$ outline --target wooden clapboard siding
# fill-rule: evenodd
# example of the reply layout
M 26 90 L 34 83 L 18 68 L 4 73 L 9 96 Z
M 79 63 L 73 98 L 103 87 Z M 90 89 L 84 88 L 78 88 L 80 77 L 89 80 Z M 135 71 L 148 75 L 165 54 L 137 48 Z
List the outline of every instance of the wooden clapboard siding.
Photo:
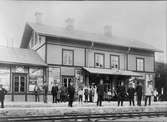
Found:
M 131 70 L 136 71 L 136 64 L 137 66 L 136 62 L 136 58 L 143 58 L 144 60 L 144 71 L 147 72 L 154 72 L 154 57 L 152 56 L 148 56 L 138 55 L 128 54 L 128 70 Z
M 85 62 L 85 52 L 84 48 L 80 48 L 65 46 L 51 44 L 47 44 L 47 63 L 50 64 L 57 64 L 62 65 L 62 50 L 64 49 L 69 50 L 73 50 L 74 56 L 74 66 L 84 66 Z

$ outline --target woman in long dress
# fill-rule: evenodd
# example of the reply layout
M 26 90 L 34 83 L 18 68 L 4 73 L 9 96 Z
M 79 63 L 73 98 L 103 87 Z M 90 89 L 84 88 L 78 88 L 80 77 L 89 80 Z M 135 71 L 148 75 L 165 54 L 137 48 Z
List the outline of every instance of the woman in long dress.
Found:
M 95 85 L 94 92 L 94 98 L 93 102 L 97 102 L 97 87 Z

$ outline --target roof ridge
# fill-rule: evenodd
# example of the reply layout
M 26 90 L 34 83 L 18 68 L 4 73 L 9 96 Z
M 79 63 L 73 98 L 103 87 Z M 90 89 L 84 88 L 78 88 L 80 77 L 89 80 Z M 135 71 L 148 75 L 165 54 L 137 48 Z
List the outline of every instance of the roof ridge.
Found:
M 74 30 L 69 32 L 69 31 L 62 27 L 54 26 L 43 24 L 39 24 L 32 22 L 27 22 L 31 29 L 32 29 L 41 34 L 45 34 L 49 36 L 55 36 L 68 38 L 75 39 L 79 40 L 92 41 L 96 43 L 102 43 L 111 45 L 127 47 L 139 49 L 148 50 L 156 52 L 162 52 L 161 50 L 156 48 L 151 44 L 149 44 L 144 41 L 140 41 L 136 39 L 128 38 L 130 37 L 121 37 L 116 35 L 108 36 L 103 35 L 105 34 L 99 33 L 95 33 L 82 30 L 74 29 Z M 23 38 L 22 41 L 24 41 Z
M 53 29 L 60 28 L 58 29 L 62 29 L 68 32 L 72 32 L 70 33 L 75 32 L 83 32 L 89 34 L 99 35 L 100 33 L 96 33 L 84 30 L 75 29 L 72 31 L 65 30 L 67 29 L 64 27 L 56 26 L 52 25 L 54 26 L 44 24 L 40 24 L 32 22 L 28 22 L 28 24 L 31 24 L 29 25 L 34 24 L 35 24 L 49 27 Z M 101 34 L 101 35 L 102 35 L 103 34 Z

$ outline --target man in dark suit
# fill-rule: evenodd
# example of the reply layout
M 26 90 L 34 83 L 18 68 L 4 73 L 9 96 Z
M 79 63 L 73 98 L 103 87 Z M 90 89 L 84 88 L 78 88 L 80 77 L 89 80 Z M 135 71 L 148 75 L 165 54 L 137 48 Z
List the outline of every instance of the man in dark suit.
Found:
M 0 96 L 1 108 L 4 108 L 4 102 L 5 96 L 7 93 L 8 92 L 4 89 L 2 84 L 0 84 Z
M 68 89 L 68 97 L 69 95 L 68 102 L 69 100 L 68 106 L 71 107 L 72 107 L 73 101 L 74 100 L 75 88 L 73 86 L 73 82 L 71 81 L 69 86 Z
M 126 94 L 125 85 L 124 87 L 124 82 L 121 82 L 121 85 L 119 85 L 117 90 L 118 100 L 118 107 L 120 104 L 121 101 L 121 106 L 123 106 L 123 102 L 125 98 Z
M 57 84 L 54 84 L 52 87 L 51 92 L 53 99 L 53 103 L 57 103 L 57 98 L 58 88 Z
M 131 82 L 129 85 L 128 92 L 127 90 L 128 94 L 130 105 L 130 107 L 132 102 L 134 107 L 134 104 L 135 106 L 134 99 L 135 89 L 133 88 L 133 84 Z
M 47 99 L 48 91 L 48 85 L 46 81 L 43 86 L 44 98 L 44 103 L 47 103 Z
M 104 95 L 104 89 L 103 80 L 101 78 L 100 83 L 97 87 L 97 96 L 98 94 L 97 102 L 97 106 L 102 106 L 102 102 Z
M 137 105 L 140 106 L 141 106 L 142 92 L 142 87 L 140 82 L 137 82 L 136 90 L 137 100 Z

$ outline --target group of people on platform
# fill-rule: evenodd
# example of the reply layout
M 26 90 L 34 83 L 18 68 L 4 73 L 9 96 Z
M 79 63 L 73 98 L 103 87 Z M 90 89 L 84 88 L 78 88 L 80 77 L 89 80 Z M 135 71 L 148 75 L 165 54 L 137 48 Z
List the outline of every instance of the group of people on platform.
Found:
M 64 86 L 59 87 L 58 84 L 54 83 L 52 86 L 51 90 L 52 100 L 53 103 L 61 102 L 65 102 L 67 99 L 67 95 L 68 97 L 67 92 L 68 94 L 68 89 Z M 41 91 L 42 91 L 40 87 L 36 84 L 34 87 L 35 102 L 39 102 L 40 100 L 40 96 L 39 98 Z M 43 83 L 45 84 L 42 86 L 43 91 L 43 95 L 44 103 L 47 103 L 48 87 L 47 83 Z
M 152 83 L 153 82 L 149 82 L 145 90 L 145 94 L 143 94 L 143 88 L 140 82 L 137 82 L 137 84 L 135 88 L 134 89 L 133 83 L 130 83 L 128 88 L 126 89 L 124 85 L 124 82 L 122 82 L 118 85 L 117 89 L 112 88 L 114 89 L 108 91 L 107 94 L 108 97 L 113 98 L 111 97 L 116 97 L 118 102 L 118 106 L 123 106 L 123 102 L 126 100 L 129 100 L 129 103 L 130 107 L 132 105 L 134 106 L 135 104 L 134 99 L 136 94 L 137 101 L 137 105 L 140 106 L 141 106 L 142 96 L 145 95 L 145 107 L 147 104 L 148 98 L 149 100 L 149 105 L 151 105 L 151 98 L 152 94 L 154 97 L 154 101 L 157 101 L 158 92 L 155 90 L 153 90 Z M 88 98 L 89 98 L 89 102 L 97 102 L 97 106 L 101 106 L 104 99 L 105 94 L 104 89 L 103 80 L 100 80 L 100 84 L 94 87 L 90 86 L 90 88 L 86 87 L 82 88 L 79 89 L 78 94 L 78 98 L 80 103 L 82 103 L 84 97 L 84 102 L 88 102 Z
M 51 92 L 53 100 L 52 103 L 63 102 L 68 101 L 68 106 L 71 108 L 76 94 L 78 95 L 78 99 L 80 103 L 85 102 L 96 102 L 97 104 L 97 106 L 102 106 L 102 102 L 104 99 L 105 90 L 104 87 L 103 80 L 100 80 L 100 82 L 96 87 L 95 85 L 93 86 L 88 87 L 86 86 L 83 88 L 78 88 L 80 89 L 76 92 L 73 82 L 70 82 L 69 86 L 67 87 L 64 86 L 60 87 L 59 88 L 58 84 L 54 84 L 52 87 Z M 147 105 L 147 101 L 149 101 L 149 105 L 151 105 L 151 96 L 154 96 L 154 101 L 157 101 L 158 99 L 158 92 L 154 89 L 153 91 L 152 82 L 148 82 L 148 83 L 145 89 L 145 93 L 144 95 L 143 92 L 143 88 L 140 82 L 137 82 L 137 86 L 134 88 L 132 84 L 130 82 L 128 89 L 125 88 L 124 82 L 122 82 L 118 85 L 117 89 L 109 90 L 107 93 L 108 95 L 117 97 L 118 105 L 119 106 L 123 106 L 123 102 L 127 99 L 124 98 L 128 98 L 130 106 L 132 105 L 135 106 L 134 97 L 136 93 L 137 103 L 138 104 L 136 105 L 141 106 L 141 102 L 142 98 L 143 95 L 145 96 L 145 106 Z M 5 107 L 4 106 L 4 99 L 7 92 L 0 83 L 0 96 L 1 108 Z M 47 103 L 48 99 L 47 100 L 48 92 L 48 85 L 49 84 L 45 83 L 44 84 L 42 87 L 43 99 L 44 103 Z M 35 101 L 38 102 L 40 101 L 40 97 L 39 97 L 41 89 L 40 88 L 36 83 L 35 87 L 34 88 Z
M 149 101 L 148 105 L 151 105 L 151 96 L 154 96 L 154 101 L 158 101 L 158 93 L 156 89 L 153 89 L 152 82 L 153 81 L 149 81 L 145 89 L 145 94 L 143 94 L 143 88 L 141 82 L 137 82 L 135 89 L 133 83 L 130 83 L 127 89 L 125 88 L 124 83 L 125 82 L 121 82 L 118 86 L 117 89 L 112 88 L 114 89 L 108 91 L 107 94 L 108 96 L 117 97 L 118 105 L 119 106 L 123 106 L 123 102 L 126 100 L 129 100 L 129 104 L 131 107 L 131 105 L 135 106 L 135 95 L 136 97 L 137 105 L 140 106 L 141 106 L 142 96 L 144 96 L 145 97 L 144 102 L 145 100 L 145 104 L 143 105 L 147 106 L 147 102 Z M 88 102 L 88 98 L 89 98 L 89 102 L 97 102 L 97 106 L 102 106 L 102 102 L 104 99 L 105 90 L 104 89 L 103 80 L 100 80 L 100 84 L 96 86 L 90 86 L 90 88 L 86 87 L 82 88 L 79 89 L 78 94 L 78 98 L 80 103 L 82 103 L 84 97 L 84 102 Z
M 58 84 L 54 83 L 51 90 L 52 100 L 53 103 L 62 102 L 64 102 L 68 100 L 69 102 L 69 106 L 72 107 L 72 104 L 74 99 L 75 89 L 73 85 L 73 81 L 72 83 L 71 81 L 68 87 L 63 86 L 59 87 Z M 47 103 L 48 99 L 47 97 L 48 95 L 48 87 L 47 83 L 44 83 L 43 87 L 42 85 L 43 93 L 43 99 L 44 103 Z M 41 90 L 39 86 L 36 84 L 34 88 L 35 102 L 39 102 L 40 100 L 40 96 L 39 98 Z

